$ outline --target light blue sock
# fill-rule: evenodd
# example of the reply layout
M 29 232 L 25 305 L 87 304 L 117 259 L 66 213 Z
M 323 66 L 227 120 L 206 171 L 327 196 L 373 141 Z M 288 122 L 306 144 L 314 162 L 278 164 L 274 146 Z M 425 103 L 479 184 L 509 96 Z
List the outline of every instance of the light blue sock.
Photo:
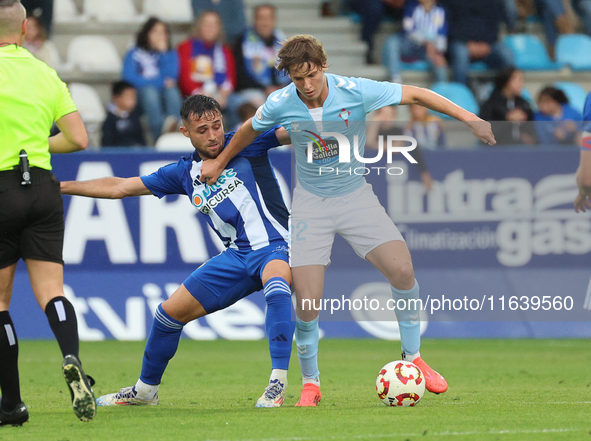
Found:
M 420 303 L 414 303 L 409 306 L 407 302 L 404 309 L 398 309 L 398 302 L 402 308 L 406 303 L 397 301 L 403 299 L 407 301 L 411 299 L 419 299 L 419 285 L 415 278 L 415 285 L 409 290 L 399 290 L 392 286 L 392 293 L 394 301 L 397 302 L 396 314 L 400 330 L 402 351 L 406 354 L 418 354 L 420 347 L 420 326 L 419 311 Z
M 265 299 L 267 304 L 266 321 L 265 319 L 266 330 L 269 341 L 269 348 L 272 361 L 272 369 L 277 369 L 288 370 L 290 359 L 293 342 L 294 329 L 295 323 L 291 321 L 292 302 L 291 301 L 291 290 L 289 284 L 282 277 L 275 277 L 268 280 L 264 287 Z
M 295 333 L 298 356 L 302 373 L 303 379 L 312 379 L 317 377 L 321 374 L 318 369 L 318 357 L 317 359 L 319 337 L 318 318 L 310 322 L 306 322 L 296 317 L 296 329 Z
M 170 359 L 173 357 L 176 352 L 183 328 L 185 324 L 171 317 L 165 312 L 160 304 L 157 308 L 148 340 L 145 348 L 140 379 L 143 382 L 149 385 L 156 385 L 160 384 L 162 376 Z

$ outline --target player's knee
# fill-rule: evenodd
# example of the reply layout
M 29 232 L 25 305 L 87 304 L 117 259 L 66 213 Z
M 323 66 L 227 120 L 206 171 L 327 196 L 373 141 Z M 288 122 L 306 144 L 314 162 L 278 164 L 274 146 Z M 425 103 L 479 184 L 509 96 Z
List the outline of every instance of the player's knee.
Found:
M 414 280 L 415 278 L 413 264 L 409 261 L 408 261 L 396 266 L 394 270 L 394 276 L 393 285 L 397 288 L 406 290 L 411 289 L 414 285 Z

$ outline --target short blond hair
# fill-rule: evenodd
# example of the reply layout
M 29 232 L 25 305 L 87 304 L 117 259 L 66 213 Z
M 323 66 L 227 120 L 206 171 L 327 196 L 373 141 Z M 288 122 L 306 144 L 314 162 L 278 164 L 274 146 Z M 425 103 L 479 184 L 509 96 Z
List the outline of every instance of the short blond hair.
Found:
M 327 64 L 327 56 L 321 42 L 313 36 L 304 34 L 300 34 L 286 39 L 278 53 L 278 61 L 277 70 L 284 71 L 289 74 L 292 71 L 301 68 L 307 64 L 309 70 L 314 66 L 320 68 L 324 68 Z

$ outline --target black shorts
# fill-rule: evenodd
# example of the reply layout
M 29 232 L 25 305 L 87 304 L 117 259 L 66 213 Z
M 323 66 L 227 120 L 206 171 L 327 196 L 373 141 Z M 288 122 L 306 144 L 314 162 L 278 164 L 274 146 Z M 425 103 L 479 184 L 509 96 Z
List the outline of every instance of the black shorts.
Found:
M 54 262 L 63 264 L 62 254 L 64 234 L 64 211 L 59 182 L 55 176 L 50 171 L 34 167 L 30 169 L 32 185 L 25 186 L 21 185 L 21 172 L 16 170 L 0 171 L 0 269 L 10 266 L 17 262 L 20 258 Z

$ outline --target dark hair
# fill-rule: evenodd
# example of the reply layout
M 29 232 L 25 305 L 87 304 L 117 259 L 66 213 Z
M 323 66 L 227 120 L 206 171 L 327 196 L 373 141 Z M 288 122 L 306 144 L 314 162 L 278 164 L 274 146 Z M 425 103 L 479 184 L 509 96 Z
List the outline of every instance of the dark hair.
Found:
M 218 113 L 221 115 L 222 111 L 218 102 L 214 99 L 205 95 L 193 95 L 184 101 L 180 111 L 180 115 L 183 121 L 188 121 L 194 117 L 201 118 L 203 115 L 212 116 Z
M 245 102 L 237 108 L 237 112 L 239 117 L 241 121 L 245 121 L 250 118 L 254 116 L 256 114 L 257 108 L 253 103 L 249 102 Z
M 278 53 L 278 59 L 279 63 L 276 70 L 288 72 L 300 68 L 307 64 L 309 68 L 313 65 L 321 69 L 327 64 L 327 56 L 324 50 L 321 42 L 311 35 L 300 34 L 287 39 L 283 44 Z
M 135 87 L 130 83 L 126 81 L 121 80 L 114 83 L 113 82 L 112 89 L 112 96 L 120 96 L 125 90 L 130 89 L 135 89 Z
M 171 50 L 171 43 L 170 30 L 168 25 L 162 21 L 155 17 L 150 17 L 144 24 L 141 28 L 136 37 L 136 47 L 146 50 L 150 50 L 152 49 L 149 44 L 148 35 L 152 28 L 158 24 L 164 24 L 168 38 L 167 41 L 167 50 Z
M 254 7 L 253 16 L 256 17 L 256 16 L 261 9 L 268 9 L 272 10 L 273 14 L 277 15 L 276 14 L 276 11 L 277 9 L 275 5 L 267 3 L 262 4 L 257 5 Z
M 564 91 L 553 86 L 549 86 L 542 89 L 539 93 L 539 98 L 545 96 L 550 98 L 556 101 L 561 105 L 568 104 L 569 100 Z
M 496 89 L 503 89 L 508 83 L 515 72 L 519 72 L 520 70 L 513 66 L 509 66 L 500 70 L 496 76 L 494 82 Z

